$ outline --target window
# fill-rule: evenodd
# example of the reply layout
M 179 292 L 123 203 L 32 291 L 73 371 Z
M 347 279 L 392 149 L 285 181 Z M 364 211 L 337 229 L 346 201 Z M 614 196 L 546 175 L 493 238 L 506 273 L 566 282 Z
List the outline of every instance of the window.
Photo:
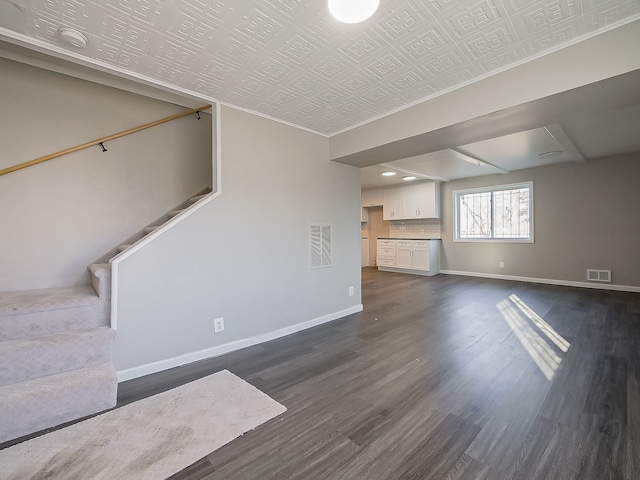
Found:
M 533 242 L 533 186 L 531 182 L 520 184 L 496 186 L 454 192 L 456 233 L 454 241 L 488 241 Z

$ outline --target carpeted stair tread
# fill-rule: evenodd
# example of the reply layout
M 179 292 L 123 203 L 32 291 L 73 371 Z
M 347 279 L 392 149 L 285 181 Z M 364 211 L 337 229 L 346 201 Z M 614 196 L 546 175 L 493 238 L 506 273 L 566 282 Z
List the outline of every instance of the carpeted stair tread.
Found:
M 107 362 L 93 366 L 10 385 L 0 387 L 0 396 L 3 404 L 0 410 L 0 443 L 93 414 L 114 407 L 116 403 L 117 387 L 117 379 L 115 370 L 112 364 Z
M 91 273 L 91 278 L 93 289 L 103 302 L 109 302 L 110 298 L 111 282 L 111 265 L 108 263 L 96 263 L 89 266 L 89 270 Z
M 111 344 L 116 332 L 109 327 L 96 327 L 98 328 L 80 329 L 60 333 L 0 342 L 0 386 L 9 385 L 82 368 L 111 361 Z
M 198 195 L 190 198 L 189 201 L 191 203 L 195 203 L 204 198 L 208 196 L 211 193 L 203 193 L 205 194 Z
M 0 316 L 20 315 L 57 309 L 64 309 L 75 308 L 99 303 L 100 300 L 93 288 L 88 285 L 84 286 L 44 289 L 24 291 L 6 292 L 0 292 Z
M 178 209 L 180 210 L 176 210 L 168 212 L 168 214 L 167 214 L 169 218 L 172 218 L 178 215 L 186 210 L 187 209 Z
M 0 316 L 0 341 L 10 341 L 24 338 L 41 336 L 73 330 L 105 326 L 109 325 L 108 303 L 102 302 L 97 304 L 81 306 L 75 308 L 57 309 L 21 315 L 12 315 Z
M 109 275 L 111 270 L 111 267 L 109 263 L 96 263 L 92 264 L 88 267 L 93 276 L 100 278 Z

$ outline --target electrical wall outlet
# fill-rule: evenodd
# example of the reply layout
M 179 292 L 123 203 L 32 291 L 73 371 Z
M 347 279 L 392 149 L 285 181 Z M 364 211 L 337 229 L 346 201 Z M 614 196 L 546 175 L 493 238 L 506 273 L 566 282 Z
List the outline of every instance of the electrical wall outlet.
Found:
M 504 262 L 502 261 L 499 262 L 499 267 L 502 268 L 504 268 Z
M 348 292 L 349 292 L 349 296 L 353 296 L 354 294 L 354 286 L 350 286 Z
M 223 317 L 219 317 L 214 320 L 214 333 L 219 333 L 223 331 L 224 331 L 224 321 Z

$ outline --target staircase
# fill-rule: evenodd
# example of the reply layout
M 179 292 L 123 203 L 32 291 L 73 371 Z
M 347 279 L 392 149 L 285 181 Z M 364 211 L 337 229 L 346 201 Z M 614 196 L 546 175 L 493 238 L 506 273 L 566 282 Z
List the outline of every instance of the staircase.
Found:
M 117 394 L 117 377 L 111 356 L 112 342 L 116 332 L 110 328 L 111 272 L 110 263 L 97 263 L 90 266 L 92 285 L 74 287 L 0 293 L 0 444 L 36 432 L 115 407 Z M 204 192 L 192 198 L 109 253 L 109 258 L 125 250 L 211 193 L 209 186 Z
M 0 430 L 0 443 L 116 406 L 117 374 L 111 361 L 111 344 L 115 333 L 109 326 L 110 269 L 108 265 L 92 265 L 90 269 L 96 290 L 91 286 L 0 293 Z
M 131 237 L 117 247 L 116 251 L 109 252 L 107 258 L 110 258 L 128 249 L 144 238 L 147 235 L 160 228 L 169 221 L 178 216 L 203 199 L 210 195 L 213 186 L 209 185 L 206 189 L 199 193 L 182 204 L 159 219 L 143 229 L 135 235 Z

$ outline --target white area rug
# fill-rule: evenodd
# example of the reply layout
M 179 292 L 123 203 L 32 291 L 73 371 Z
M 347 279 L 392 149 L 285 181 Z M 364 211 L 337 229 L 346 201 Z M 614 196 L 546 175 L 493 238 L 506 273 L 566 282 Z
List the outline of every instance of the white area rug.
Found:
M 237 437 L 286 411 L 284 407 L 251 385 L 225 370 L 185 385 L 139 401 L 76 424 L 0 451 L 0 478 L 14 480 L 37 479 L 109 479 L 162 480 L 183 469 Z

